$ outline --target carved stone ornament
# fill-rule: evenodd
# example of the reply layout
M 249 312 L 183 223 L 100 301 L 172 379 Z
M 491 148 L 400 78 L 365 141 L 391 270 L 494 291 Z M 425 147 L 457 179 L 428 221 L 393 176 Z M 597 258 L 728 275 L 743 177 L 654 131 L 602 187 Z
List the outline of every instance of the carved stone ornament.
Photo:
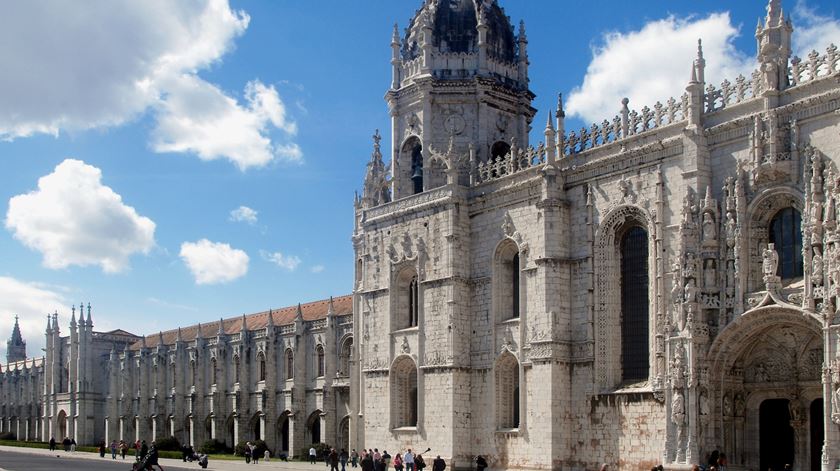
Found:
M 401 352 L 404 354 L 409 354 L 411 350 L 410 347 L 409 343 L 406 336 L 403 336 L 401 347 Z

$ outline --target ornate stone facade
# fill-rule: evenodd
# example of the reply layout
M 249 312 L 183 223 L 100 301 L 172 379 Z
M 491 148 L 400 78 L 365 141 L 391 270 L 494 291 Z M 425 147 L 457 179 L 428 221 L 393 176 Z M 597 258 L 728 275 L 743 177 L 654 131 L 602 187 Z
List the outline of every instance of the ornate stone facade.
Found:
M 429 447 L 464 468 L 480 453 L 496 468 L 596 469 L 602 461 L 623 469 L 642 469 L 662 462 L 673 468 L 703 461 L 715 449 L 727 454 L 731 468 L 765 468 L 792 461 L 795 470 L 835 469 L 840 459 L 840 350 L 840 233 L 837 224 L 840 190 L 840 54 L 834 45 L 805 59 L 791 57 L 792 24 L 782 16 L 780 1 L 772 0 L 757 31 L 759 71 L 718 85 L 705 83 L 705 59 L 699 44 L 684 95 L 634 111 L 624 99 L 617 117 L 568 133 L 561 101 L 546 126 L 544 143 L 530 147 L 527 135 L 535 115 L 528 86 L 527 40 L 523 23 L 516 36 L 496 1 L 431 1 L 424 2 L 402 37 L 393 34 L 393 82 L 386 96 L 392 120 L 391 166 L 384 164 L 377 136 L 362 195 L 357 197 L 354 245 L 356 255 L 355 326 L 358 338 L 360 412 L 351 432 L 357 443 L 387 448 Z M 770 442 L 761 431 L 790 429 L 790 441 Z

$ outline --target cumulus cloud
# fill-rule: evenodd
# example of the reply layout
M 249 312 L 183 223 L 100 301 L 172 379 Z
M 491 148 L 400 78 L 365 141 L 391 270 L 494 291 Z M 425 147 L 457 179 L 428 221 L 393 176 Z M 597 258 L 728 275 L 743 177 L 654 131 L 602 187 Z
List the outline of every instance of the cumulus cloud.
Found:
M 229 159 L 241 169 L 263 166 L 277 157 L 288 161 L 299 161 L 303 154 L 295 143 L 274 144 L 268 133 L 270 126 L 281 130 L 288 136 L 295 136 L 297 126 L 287 119 L 284 105 L 274 87 L 265 85 L 258 81 L 249 82 L 244 90 L 247 104 L 243 106 L 215 86 L 193 75 L 183 75 L 170 82 L 170 94 L 160 104 L 157 125 L 153 132 L 152 148 L 158 152 L 193 152 L 202 160 Z
M 249 224 L 255 224 L 258 220 L 258 212 L 255 210 L 246 206 L 241 206 L 230 212 L 230 220 L 236 222 L 245 222 Z
M 292 160 L 300 158 L 300 149 L 290 140 L 294 135 L 294 123 L 286 118 L 284 104 L 274 88 L 255 81 L 246 86 L 244 104 L 198 76 L 198 72 L 216 63 L 233 48 L 235 39 L 247 30 L 250 19 L 245 12 L 231 9 L 228 0 L 115 2 L 107 0 L 93 0 L 81 8 L 71 0 L 59 0 L 52 2 L 6 2 L 0 10 L 0 60 L 4 66 L 4 73 L 0 75 L 0 139 L 9 140 L 41 133 L 57 135 L 61 132 L 119 125 L 151 110 L 157 120 L 151 146 L 159 152 L 193 152 L 203 159 L 227 158 L 241 168 L 263 165 L 275 156 Z M 214 134 L 223 125 L 233 127 Z M 203 116 L 200 111 L 208 109 L 213 112 Z M 210 142 L 199 142 L 204 135 Z
M 315 265 L 310 268 L 310 271 L 315 274 L 322 273 L 325 269 L 324 265 Z
M 75 159 L 66 159 L 56 167 L 52 174 L 39 178 L 37 190 L 10 198 L 5 224 L 14 237 L 30 248 L 42 253 L 44 266 L 53 269 L 60 269 L 75 265 L 81 266 L 98 265 L 107 273 L 121 272 L 128 267 L 130 256 L 136 253 L 148 253 L 155 244 L 154 238 L 155 224 L 151 219 L 139 215 L 134 208 L 123 203 L 121 196 L 101 182 L 102 174 L 100 169 Z
M 697 40 L 702 38 L 706 65 L 706 83 L 719 83 L 725 78 L 732 80 L 740 74 L 748 75 L 754 68 L 754 58 L 737 50 L 733 43 L 740 31 L 732 23 L 729 13 L 715 13 L 701 18 L 679 18 L 674 16 L 647 23 L 639 31 L 605 33 L 599 44 L 592 47 L 593 58 L 588 67 L 582 84 L 573 89 L 567 101 L 567 112 L 591 123 L 613 118 L 620 110 L 622 98 L 629 97 L 631 108 L 652 107 L 658 100 L 663 102 L 672 96 L 681 96 L 689 80 L 693 61 L 696 56 Z
M 840 47 L 840 21 L 836 18 L 819 14 L 816 10 L 808 6 L 805 2 L 800 0 L 794 7 L 792 18 L 794 25 L 793 41 L 792 48 L 795 54 L 802 58 L 806 58 L 810 51 L 815 50 L 824 55 L 827 46 L 832 43 Z
M 43 355 L 41 349 L 44 345 L 44 332 L 46 328 L 46 315 L 62 308 L 65 304 L 64 296 L 57 290 L 38 283 L 28 282 L 5 276 L 0 276 L 0 312 L 4 316 L 0 324 L 0 356 L 5 363 L 6 339 L 10 338 L 14 322 L 13 316 L 19 316 L 19 323 L 23 339 L 27 342 L 27 357 L 39 357 Z M 66 315 L 62 312 L 60 316 L 61 325 L 66 325 Z
M 301 259 L 294 255 L 286 255 L 280 252 L 273 252 L 261 251 L 261 256 L 266 260 L 288 271 L 295 271 L 301 263 Z
M 212 242 L 206 239 L 202 239 L 196 242 L 185 242 L 181 245 L 180 256 L 193 275 L 197 285 L 227 283 L 242 277 L 247 273 L 249 264 L 249 257 L 244 251 L 232 248 L 229 244 Z

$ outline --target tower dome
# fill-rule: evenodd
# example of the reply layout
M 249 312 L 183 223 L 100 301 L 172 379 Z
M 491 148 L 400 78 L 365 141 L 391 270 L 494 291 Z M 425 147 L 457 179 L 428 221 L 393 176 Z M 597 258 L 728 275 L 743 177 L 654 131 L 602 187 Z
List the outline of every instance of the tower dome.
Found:
M 518 59 L 517 41 L 510 21 L 496 0 L 426 0 L 425 4 L 418 10 L 409 24 L 402 42 L 402 60 L 410 61 L 422 55 L 423 39 L 423 29 L 427 27 L 431 30 L 431 45 L 434 53 L 451 54 L 478 54 L 482 27 L 486 32 L 485 44 L 487 57 L 492 60 L 508 63 L 516 63 Z

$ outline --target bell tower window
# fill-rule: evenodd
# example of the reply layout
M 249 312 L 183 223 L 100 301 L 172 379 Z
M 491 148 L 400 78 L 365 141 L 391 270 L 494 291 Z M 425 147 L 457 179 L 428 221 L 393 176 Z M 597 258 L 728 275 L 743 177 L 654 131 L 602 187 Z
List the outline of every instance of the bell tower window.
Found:
M 413 191 L 414 194 L 418 194 L 423 192 L 423 165 L 422 146 L 418 141 L 411 150 L 411 176 Z
M 786 280 L 803 276 L 801 215 L 795 208 L 789 207 L 781 210 L 772 218 L 769 228 L 769 242 L 774 244 L 779 256 L 779 261 L 777 275 Z

